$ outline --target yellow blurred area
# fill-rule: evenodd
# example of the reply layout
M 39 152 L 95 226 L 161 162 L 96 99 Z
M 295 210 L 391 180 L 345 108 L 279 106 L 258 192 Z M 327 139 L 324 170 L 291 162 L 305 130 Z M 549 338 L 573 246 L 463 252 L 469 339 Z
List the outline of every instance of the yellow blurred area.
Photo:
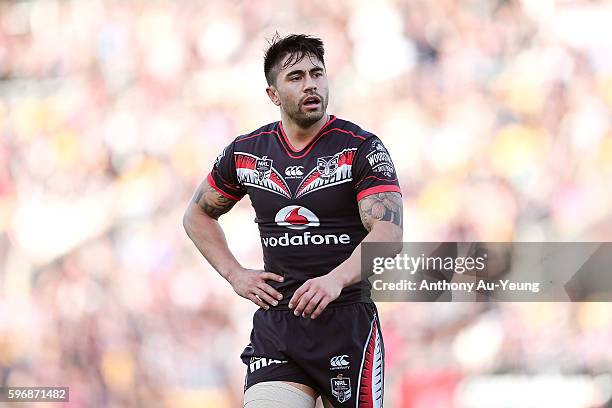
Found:
M 598 84 L 602 95 L 609 106 L 612 107 L 612 75 L 608 75 L 610 76 L 605 76 L 600 79 L 599 78 Z
M 602 141 L 598 150 L 597 163 L 606 176 L 611 177 L 612 175 L 612 133 L 602 140 Z
M 102 356 L 101 365 L 101 371 L 106 383 L 113 389 L 118 392 L 128 392 L 133 388 L 135 380 L 135 362 L 133 361 L 133 357 L 129 352 L 120 350 L 108 351 Z
M 522 114 L 531 115 L 538 115 L 542 109 L 544 102 L 542 89 L 543 85 L 540 77 L 532 75 L 528 73 L 521 73 L 517 75 L 513 73 L 502 86 L 504 98 L 510 107 L 515 111 Z
M 0 232 L 3 232 L 7 230 L 12 219 L 14 210 L 16 205 L 14 196 L 0 196 Z
M 180 389 L 169 391 L 166 400 L 166 407 L 187 408 L 233 408 L 228 398 L 217 390 L 195 389 L 197 390 Z
M 0 332 L 0 362 L 3 366 L 7 366 L 13 364 L 15 360 L 15 352 L 13 342 L 9 339 L 7 335 Z
M 455 180 L 448 178 L 441 178 L 429 184 L 421 193 L 417 202 L 422 209 L 428 223 L 436 223 L 445 224 L 455 215 L 458 209 L 456 204 L 460 199 L 459 187 Z
M 519 125 L 510 125 L 499 130 L 494 139 L 491 146 L 491 158 L 496 169 L 504 176 L 510 179 L 514 177 L 533 175 L 534 171 L 541 165 L 541 162 L 549 148 L 545 134 L 540 130 L 525 126 Z
M 596 302 L 590 302 L 588 303 L 581 304 L 578 310 L 578 321 L 582 329 L 587 330 L 607 330 L 612 324 L 612 309 L 608 303 Z
M 65 129 L 64 131 L 58 132 L 52 140 L 52 144 L 56 158 L 55 160 L 60 167 L 68 168 L 75 165 L 73 164 L 79 160 L 80 151 L 77 137 L 79 136 L 75 132 Z

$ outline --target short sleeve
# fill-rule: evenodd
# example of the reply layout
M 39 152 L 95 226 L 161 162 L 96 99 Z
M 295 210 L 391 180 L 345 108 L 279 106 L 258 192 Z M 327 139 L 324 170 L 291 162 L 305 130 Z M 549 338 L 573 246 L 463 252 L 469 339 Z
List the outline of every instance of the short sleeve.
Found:
M 358 201 L 369 195 L 384 192 L 401 192 L 395 168 L 389 153 L 379 137 L 374 136 L 365 140 L 358 148 L 353 164 L 353 179 Z
M 245 188 L 238 182 L 234 157 L 234 144 L 233 142 L 223 150 L 216 159 L 212 169 L 207 178 L 208 183 L 223 196 L 231 200 L 239 201 L 246 193 Z

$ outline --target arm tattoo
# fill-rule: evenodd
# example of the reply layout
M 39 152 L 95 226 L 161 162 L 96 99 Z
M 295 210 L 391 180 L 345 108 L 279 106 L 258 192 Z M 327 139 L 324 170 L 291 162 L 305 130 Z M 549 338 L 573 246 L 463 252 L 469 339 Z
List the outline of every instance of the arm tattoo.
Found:
M 388 221 L 402 228 L 403 227 L 402 212 L 402 198 L 400 194 L 395 192 L 386 192 L 370 195 L 365 197 L 359 201 L 359 211 L 362 222 L 366 230 L 370 231 L 376 221 Z
M 236 201 L 227 198 L 220 194 L 219 192 L 209 185 L 207 181 L 205 180 L 198 189 L 194 195 L 193 202 L 199 206 L 206 214 L 215 219 L 217 219 L 222 215 L 228 212 L 236 203 Z

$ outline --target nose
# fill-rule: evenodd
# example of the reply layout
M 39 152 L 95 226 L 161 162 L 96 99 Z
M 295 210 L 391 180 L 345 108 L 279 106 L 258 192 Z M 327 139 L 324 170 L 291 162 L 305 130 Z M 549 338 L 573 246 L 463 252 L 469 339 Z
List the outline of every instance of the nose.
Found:
M 304 91 L 316 91 L 317 87 L 316 81 L 314 79 L 311 75 L 307 75 L 306 78 L 304 85 Z

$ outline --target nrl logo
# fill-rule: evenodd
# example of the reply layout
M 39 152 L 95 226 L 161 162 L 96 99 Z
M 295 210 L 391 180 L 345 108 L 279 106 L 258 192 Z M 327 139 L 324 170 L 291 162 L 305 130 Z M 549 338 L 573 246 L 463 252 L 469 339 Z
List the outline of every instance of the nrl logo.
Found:
M 317 158 L 317 170 L 322 178 L 325 179 L 329 178 L 334 175 L 334 174 L 338 168 L 339 155 L 337 154 L 333 156 L 328 156 Z
M 337 399 L 339 403 L 343 403 L 347 401 L 351 398 L 351 393 L 352 395 L 351 389 L 350 378 L 344 378 L 342 374 L 340 374 L 336 377 L 331 379 L 331 387 L 332 395 Z
M 262 181 L 266 180 L 270 177 L 271 173 L 273 160 L 266 157 L 268 156 L 264 156 L 260 159 L 257 159 L 255 167 L 256 172 L 259 180 Z

